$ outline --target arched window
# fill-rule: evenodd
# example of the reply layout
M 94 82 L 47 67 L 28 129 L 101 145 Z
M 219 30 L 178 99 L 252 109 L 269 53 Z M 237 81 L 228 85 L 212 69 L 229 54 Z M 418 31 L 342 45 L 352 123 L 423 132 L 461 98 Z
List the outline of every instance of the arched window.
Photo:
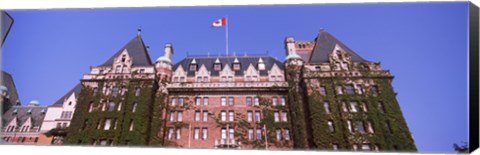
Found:
M 140 96 L 140 88 L 138 87 L 136 87 L 135 94 L 135 96 Z
M 96 87 L 94 88 L 93 89 L 93 96 L 96 96 L 98 91 L 98 88 Z

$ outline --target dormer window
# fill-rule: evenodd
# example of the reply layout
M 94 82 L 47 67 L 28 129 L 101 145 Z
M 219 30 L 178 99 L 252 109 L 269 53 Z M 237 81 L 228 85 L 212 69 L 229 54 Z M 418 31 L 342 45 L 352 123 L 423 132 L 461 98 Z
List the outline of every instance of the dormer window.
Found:
M 214 64 L 214 70 L 216 71 L 220 71 L 221 69 L 221 64 Z
M 197 69 L 197 65 L 195 64 L 191 64 L 189 68 L 191 72 L 192 71 L 196 71 Z
M 122 62 L 125 62 L 126 60 L 126 55 L 123 55 L 122 58 Z
M 233 70 L 240 70 L 240 64 L 239 63 L 235 63 L 234 65 L 233 63 Z
M 28 109 L 27 111 L 27 115 L 28 113 L 29 115 L 32 113 L 32 109 Z
M 258 69 L 261 70 L 265 70 L 265 64 L 261 63 L 259 64 L 258 65 Z

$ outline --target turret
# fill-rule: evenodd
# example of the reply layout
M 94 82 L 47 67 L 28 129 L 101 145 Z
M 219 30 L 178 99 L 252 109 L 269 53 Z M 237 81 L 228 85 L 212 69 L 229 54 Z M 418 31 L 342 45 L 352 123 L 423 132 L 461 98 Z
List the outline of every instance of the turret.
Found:
M 155 65 L 157 77 L 161 78 L 159 79 L 161 80 L 165 80 L 170 81 L 170 79 L 172 71 L 172 61 L 173 49 L 172 44 L 168 43 L 166 45 L 165 43 L 164 54 L 164 55 L 160 57 L 156 60 Z

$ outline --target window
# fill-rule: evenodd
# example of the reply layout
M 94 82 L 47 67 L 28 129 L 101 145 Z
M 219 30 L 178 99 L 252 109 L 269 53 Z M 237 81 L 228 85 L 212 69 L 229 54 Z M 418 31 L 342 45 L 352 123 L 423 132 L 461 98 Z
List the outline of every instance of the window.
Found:
M 315 71 L 320 71 L 321 69 L 321 67 L 319 66 L 315 66 Z
M 175 122 L 175 112 L 171 111 L 173 112 L 170 112 L 170 120 L 171 122 Z
M 172 139 L 173 138 L 173 134 L 174 130 L 173 128 L 169 128 L 168 137 L 168 139 Z
M 370 145 L 368 144 L 362 144 L 361 149 L 361 150 L 370 151 L 371 149 L 370 150 Z
M 183 97 L 179 97 L 178 100 L 179 104 L 178 102 L 179 106 L 183 106 L 184 102 L 184 98 Z
M 253 120 L 253 113 L 250 111 L 248 111 L 247 114 L 248 118 L 247 119 L 248 122 L 252 122 Z
M 273 106 L 277 106 L 278 102 L 278 101 L 277 97 L 273 97 L 272 100 L 272 104 Z
M 135 91 L 135 96 L 140 96 L 140 88 L 138 86 Z
M 117 108 L 117 111 L 121 111 L 122 103 L 123 102 L 120 102 Z
M 112 92 L 112 96 L 114 96 L 114 97 L 118 95 L 119 91 L 119 88 L 115 86 L 113 88 L 112 86 L 111 94 Z
M 207 76 L 204 76 L 203 78 L 203 82 L 208 82 L 209 81 Z
M 235 129 L 231 128 L 229 130 L 229 139 L 234 139 L 234 130 Z
M 382 102 L 378 102 L 378 109 L 381 113 L 385 113 L 384 103 Z
M 343 87 L 339 85 L 337 86 L 336 87 L 337 94 L 343 94 Z
M 115 103 L 114 102 L 110 102 L 109 104 L 108 111 L 111 112 L 115 110 Z
M 352 148 L 354 149 L 352 150 L 356 150 L 354 151 L 358 150 L 358 148 L 357 144 L 353 144 Z
M 256 111 L 255 114 L 255 120 L 256 122 L 260 122 L 261 117 L 260 112 L 261 111 Z
M 208 105 L 208 101 L 209 101 L 208 97 L 204 97 L 204 99 L 203 97 L 204 101 L 203 105 L 206 106 Z
M 258 106 L 259 106 L 259 98 L 258 97 L 254 97 L 255 105 Z
M 275 122 L 279 122 L 279 118 L 280 120 L 279 116 L 279 112 L 274 112 L 274 120 Z
M 374 148 L 376 152 L 378 152 L 380 148 L 379 147 L 377 143 L 375 146 L 374 144 Z
M 130 122 L 129 131 L 133 131 L 134 125 L 134 123 L 132 119 Z
M 358 84 L 357 86 L 359 94 L 363 94 L 363 89 L 362 85 Z
M 350 112 L 354 112 L 354 113 L 358 111 L 358 106 L 357 102 L 350 102 Z
M 234 104 L 234 98 L 233 97 L 229 97 L 229 106 L 233 106 Z
M 229 121 L 233 122 L 234 120 L 234 113 L 235 112 L 231 111 L 229 113 Z
M 340 63 L 336 62 L 335 65 L 334 69 L 335 71 L 339 71 L 341 68 L 340 67 Z
M 329 114 L 330 112 L 329 102 L 324 102 L 324 108 L 326 113 Z
M 191 64 L 190 67 L 190 71 L 196 71 L 197 67 L 195 64 Z
M 290 140 L 290 138 L 289 129 L 284 129 L 285 133 L 285 140 L 288 140 L 286 141 Z
M 282 134 L 280 129 L 276 129 L 276 138 L 277 140 L 281 140 L 282 138 Z
M 107 141 L 105 140 L 100 140 L 100 145 L 102 146 L 106 146 L 107 145 Z
M 253 140 L 254 136 L 254 133 L 253 129 L 248 129 L 248 140 L 251 140 L 249 141 Z
M 285 98 L 284 97 L 280 97 L 280 103 L 283 107 L 284 106 L 286 105 Z
M 356 121 L 355 126 L 355 131 L 361 133 L 365 133 L 365 130 L 363 121 Z
M 93 96 L 96 96 L 98 92 L 98 88 L 96 87 L 94 88 L 93 89 Z
M 265 64 L 261 63 L 259 63 L 258 66 L 259 70 L 265 70 Z
M 172 99 L 171 105 L 174 106 L 176 105 L 176 98 L 174 96 Z
M 185 82 L 185 77 L 181 76 L 183 77 L 180 77 L 180 81 L 178 82 Z
M 194 128 L 194 139 L 197 140 L 199 139 L 199 136 L 200 132 L 199 134 L 200 130 L 199 128 Z
M 177 140 L 181 138 L 181 130 L 182 129 L 178 128 L 176 130 L 176 136 Z
M 88 112 L 92 112 L 93 110 L 93 101 L 89 103 L 89 107 Z
M 61 123 L 57 123 L 56 128 L 61 128 Z M 23 132 L 24 128 L 24 126 L 21 131 Z
M 240 70 L 240 64 L 239 63 L 235 63 L 234 65 L 233 63 L 233 70 Z
M 202 139 L 205 140 L 208 138 L 208 129 L 206 128 L 202 128 Z
M 202 77 L 200 76 L 198 77 L 197 78 L 197 82 L 202 82 Z
M 226 81 L 226 77 L 224 76 L 222 76 L 221 79 L 221 81 Z
M 195 114 L 195 120 L 196 122 L 200 121 L 200 113 L 201 115 L 200 111 L 196 111 Z
M 114 130 L 118 129 L 117 128 L 118 122 L 116 119 L 113 119 L 113 122 L 115 122 L 111 124 L 114 124 L 113 129 Z
M 348 110 L 346 106 L 346 103 L 344 102 L 340 103 L 343 105 L 341 105 L 344 112 L 348 112 Z
M 133 105 L 132 112 L 136 112 L 137 106 L 139 104 L 135 103 Z
M 345 86 L 346 94 L 354 94 L 355 93 L 352 85 L 347 85 Z
M 262 140 L 262 129 L 256 129 L 256 139 L 258 140 Z
M 109 130 L 111 125 L 111 119 L 105 119 L 104 131 L 105 130 Z
M 177 115 L 177 121 L 179 122 L 183 121 L 183 112 L 182 111 L 178 111 L 177 113 L 178 117 Z
M 247 97 L 246 100 L 246 105 L 248 106 L 252 106 L 252 98 L 251 97 Z
M 378 96 L 379 92 L 378 87 L 376 86 L 373 86 L 371 87 L 372 93 L 373 96 Z
M 226 113 L 227 112 L 223 111 L 221 113 L 221 121 L 226 121 Z
M 349 132 L 352 132 L 352 125 L 350 120 L 347 120 L 347 125 Z
M 200 106 L 201 104 L 201 98 L 200 97 L 196 97 L 196 106 Z
M 227 137 L 227 133 L 225 132 L 227 132 L 225 128 L 222 128 L 221 131 L 221 139 L 226 139 Z
M 335 130 L 334 126 L 333 121 L 329 120 L 328 122 L 329 132 L 331 132 L 331 133 L 335 132 Z
M 333 150 L 338 150 L 338 144 L 333 144 L 332 146 Z
M 221 97 L 221 106 L 226 106 L 226 98 L 225 97 Z
M 282 120 L 283 122 L 287 122 L 288 121 L 287 118 L 287 113 L 288 112 L 284 111 L 282 113 Z
M 366 103 L 364 102 L 361 103 L 362 107 L 362 108 L 364 112 L 368 112 L 368 107 Z
M 204 111 L 203 114 L 203 121 L 206 122 L 208 121 L 208 111 Z
M 178 77 L 174 77 L 173 80 L 173 82 L 178 82 Z
M 221 69 L 221 64 L 214 64 L 214 70 L 216 71 L 220 71 Z
M 368 132 L 370 133 L 374 133 L 374 130 L 371 122 L 369 122 L 367 123 L 368 127 Z
M 71 100 L 68 104 L 70 107 L 72 104 Z

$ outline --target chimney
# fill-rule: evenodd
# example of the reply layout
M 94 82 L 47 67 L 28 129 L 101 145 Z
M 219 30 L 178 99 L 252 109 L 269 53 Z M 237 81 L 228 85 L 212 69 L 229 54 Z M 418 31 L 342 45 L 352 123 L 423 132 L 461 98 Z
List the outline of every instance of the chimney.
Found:
M 167 43 L 166 45 L 165 43 L 164 56 L 170 59 L 171 60 L 172 60 L 173 50 L 172 44 L 171 43 Z

